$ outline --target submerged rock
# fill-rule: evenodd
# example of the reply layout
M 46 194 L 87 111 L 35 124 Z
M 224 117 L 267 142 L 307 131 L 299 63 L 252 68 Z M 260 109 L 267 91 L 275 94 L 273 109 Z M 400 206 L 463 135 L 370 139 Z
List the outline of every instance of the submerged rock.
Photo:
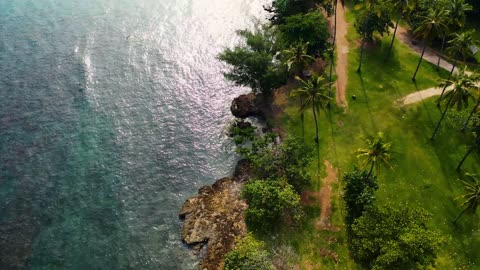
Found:
M 179 216 L 184 222 L 182 229 L 182 241 L 197 252 L 206 244 L 206 253 L 201 260 L 199 269 L 204 270 L 215 270 L 223 269 L 225 254 L 232 250 L 237 239 L 245 236 L 247 231 L 244 219 L 244 212 L 247 206 L 240 196 L 242 181 L 245 177 L 246 167 L 246 163 L 242 162 L 242 167 L 235 178 L 225 178 L 218 180 L 211 186 L 205 186 L 199 189 L 198 195 L 191 198 L 186 201 L 180 211 Z

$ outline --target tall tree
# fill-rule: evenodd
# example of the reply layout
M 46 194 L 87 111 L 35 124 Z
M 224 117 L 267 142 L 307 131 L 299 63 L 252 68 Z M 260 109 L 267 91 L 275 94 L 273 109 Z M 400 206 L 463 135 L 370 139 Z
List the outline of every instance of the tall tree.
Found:
M 420 23 L 416 29 L 415 28 L 414 35 L 417 37 L 422 38 L 423 42 L 423 47 L 421 55 L 416 69 L 412 79 L 414 81 L 416 80 L 416 76 L 423 58 L 426 48 L 430 40 L 434 37 L 442 36 L 445 32 L 447 27 L 446 23 L 448 18 L 446 10 L 442 7 L 438 7 L 428 11 L 427 15 L 419 17 L 422 19 Z
M 392 168 L 391 164 L 389 162 L 391 159 L 391 142 L 385 142 L 384 134 L 382 132 L 378 132 L 376 136 L 367 137 L 364 139 L 367 146 L 366 148 L 360 148 L 356 150 L 357 158 L 363 158 L 362 167 L 370 166 L 368 174 L 368 178 L 372 175 L 374 166 L 376 166 L 378 171 L 380 165 L 386 166 Z
M 358 9 L 362 9 L 354 22 L 354 26 L 357 32 L 361 37 L 362 42 L 360 47 L 361 49 L 360 55 L 359 66 L 356 72 L 361 72 L 361 70 L 363 59 L 365 43 L 373 40 L 373 36 L 375 32 L 376 32 L 383 36 L 385 34 L 389 32 L 389 27 L 393 26 L 391 19 L 387 11 L 386 7 L 378 3 L 372 3 L 368 4 L 367 3 L 355 6 Z
M 449 32 L 455 32 L 464 27 L 466 18 L 466 13 L 472 10 L 472 6 L 467 3 L 463 0 L 450 0 L 446 2 L 446 12 L 448 17 L 447 24 L 447 30 L 444 34 L 443 32 L 441 49 L 437 64 L 437 70 L 439 70 L 440 63 L 444 48 L 447 34 Z
M 480 126 L 476 125 L 478 126 L 474 127 L 474 131 L 476 138 L 472 145 L 469 148 L 458 165 L 456 169 L 458 170 L 456 171 L 460 171 L 463 164 L 467 158 L 473 151 L 477 147 L 480 142 Z
M 449 45 L 446 50 L 448 55 L 454 58 L 454 62 L 448 78 L 450 78 L 453 72 L 457 65 L 459 59 L 465 62 L 468 56 L 473 56 L 472 49 L 471 51 L 472 46 L 478 45 L 480 42 L 474 38 L 474 34 L 475 30 L 470 30 L 460 33 L 454 33 L 453 37 L 448 43 Z M 446 84 L 443 89 L 439 99 L 436 106 L 440 106 L 440 102 L 439 102 L 442 98 L 444 94 L 446 89 Z
M 392 38 L 387 55 L 385 59 L 387 61 L 391 53 L 396 35 L 398 27 L 400 22 L 411 10 L 412 9 L 411 0 L 387 0 L 387 6 L 391 8 L 392 15 L 397 16 L 397 20 L 395 24 L 394 32 Z
M 480 84 L 479 86 L 480 80 L 480 74 L 476 73 L 474 73 L 471 75 L 473 82 L 474 80 L 475 84 L 476 85 L 472 86 L 472 91 L 476 100 L 477 100 L 476 104 L 473 109 L 472 109 L 463 126 L 461 130 L 463 132 L 465 131 L 467 127 L 470 120 L 474 114 L 478 112 L 478 109 L 480 105 Z
M 297 43 L 297 44 L 284 51 L 281 53 L 285 59 L 284 59 L 287 64 L 289 71 L 298 76 L 302 76 L 304 69 L 307 65 L 315 61 L 315 58 L 307 54 L 308 48 L 308 43 Z
M 463 214 L 468 211 L 475 212 L 480 204 L 480 180 L 478 175 L 474 174 L 467 174 L 467 177 L 472 181 L 466 182 L 468 181 L 462 181 L 465 186 L 465 194 L 464 194 L 456 199 L 460 200 L 464 200 L 461 205 L 463 208 L 462 212 L 459 214 L 453 222 L 456 223 Z
M 442 87 L 451 88 L 442 98 L 442 100 L 447 100 L 446 106 L 436 127 L 432 135 L 431 140 L 434 140 L 436 135 L 443 120 L 448 110 L 456 105 L 458 111 L 459 110 L 468 106 L 468 102 L 472 97 L 472 90 L 476 89 L 476 79 L 474 75 L 468 75 L 465 68 L 458 73 L 453 75 L 450 79 L 444 79 L 440 85 Z
M 309 107 L 311 106 L 315 121 L 316 133 L 315 141 L 318 145 L 319 131 L 317 114 L 321 109 L 325 111 L 328 103 L 331 98 L 328 96 L 329 83 L 325 81 L 324 77 L 313 74 L 312 78 L 306 81 L 297 76 L 296 78 L 300 83 L 302 87 L 292 90 L 291 95 L 293 97 L 303 97 L 303 102 L 300 108 L 300 111 L 303 112 Z

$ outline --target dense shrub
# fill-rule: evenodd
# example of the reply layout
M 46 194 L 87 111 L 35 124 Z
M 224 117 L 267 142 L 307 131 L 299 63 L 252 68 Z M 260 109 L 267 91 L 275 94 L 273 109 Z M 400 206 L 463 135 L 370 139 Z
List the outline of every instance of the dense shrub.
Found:
M 239 241 L 236 245 L 235 249 L 228 253 L 225 258 L 225 264 L 224 269 L 227 270 L 272 270 L 274 269 L 269 259 L 269 253 L 266 251 L 264 243 L 260 241 L 255 239 L 252 235 L 248 235 Z

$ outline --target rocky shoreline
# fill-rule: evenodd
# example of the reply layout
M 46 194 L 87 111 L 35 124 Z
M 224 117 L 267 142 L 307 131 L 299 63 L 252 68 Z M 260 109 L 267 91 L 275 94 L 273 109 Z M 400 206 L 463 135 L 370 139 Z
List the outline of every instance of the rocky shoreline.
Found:
M 224 256 L 234 248 L 236 240 L 240 239 L 246 235 L 247 229 L 244 218 L 244 212 L 247 208 L 247 204 L 241 197 L 241 192 L 243 185 L 251 176 L 251 166 L 249 162 L 245 160 L 240 160 L 237 163 L 233 176 L 220 179 L 210 186 L 205 186 L 200 188 L 197 195 L 190 198 L 184 203 L 179 213 L 179 218 L 184 221 L 182 228 L 182 241 L 196 253 L 203 255 L 199 265 L 199 269 L 204 270 L 218 270 L 223 269 L 224 263 Z

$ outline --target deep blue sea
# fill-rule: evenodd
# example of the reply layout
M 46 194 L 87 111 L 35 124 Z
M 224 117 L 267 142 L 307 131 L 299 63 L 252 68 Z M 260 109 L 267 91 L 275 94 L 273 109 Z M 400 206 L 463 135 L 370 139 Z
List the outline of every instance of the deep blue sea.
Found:
M 230 101 L 236 96 L 249 90 L 231 86 L 220 74 L 227 68 L 215 58 L 222 49 L 239 43 L 234 30 L 253 26 L 256 18 L 265 19 L 262 0 L 0 0 L 0 269 L 77 269 L 81 270 L 108 269 L 195 269 L 196 261 L 182 244 L 180 237 L 181 224 L 176 215 L 185 199 L 195 194 L 198 188 L 232 172 L 236 158 L 232 144 L 225 134 L 227 123 L 232 120 L 229 110 Z

